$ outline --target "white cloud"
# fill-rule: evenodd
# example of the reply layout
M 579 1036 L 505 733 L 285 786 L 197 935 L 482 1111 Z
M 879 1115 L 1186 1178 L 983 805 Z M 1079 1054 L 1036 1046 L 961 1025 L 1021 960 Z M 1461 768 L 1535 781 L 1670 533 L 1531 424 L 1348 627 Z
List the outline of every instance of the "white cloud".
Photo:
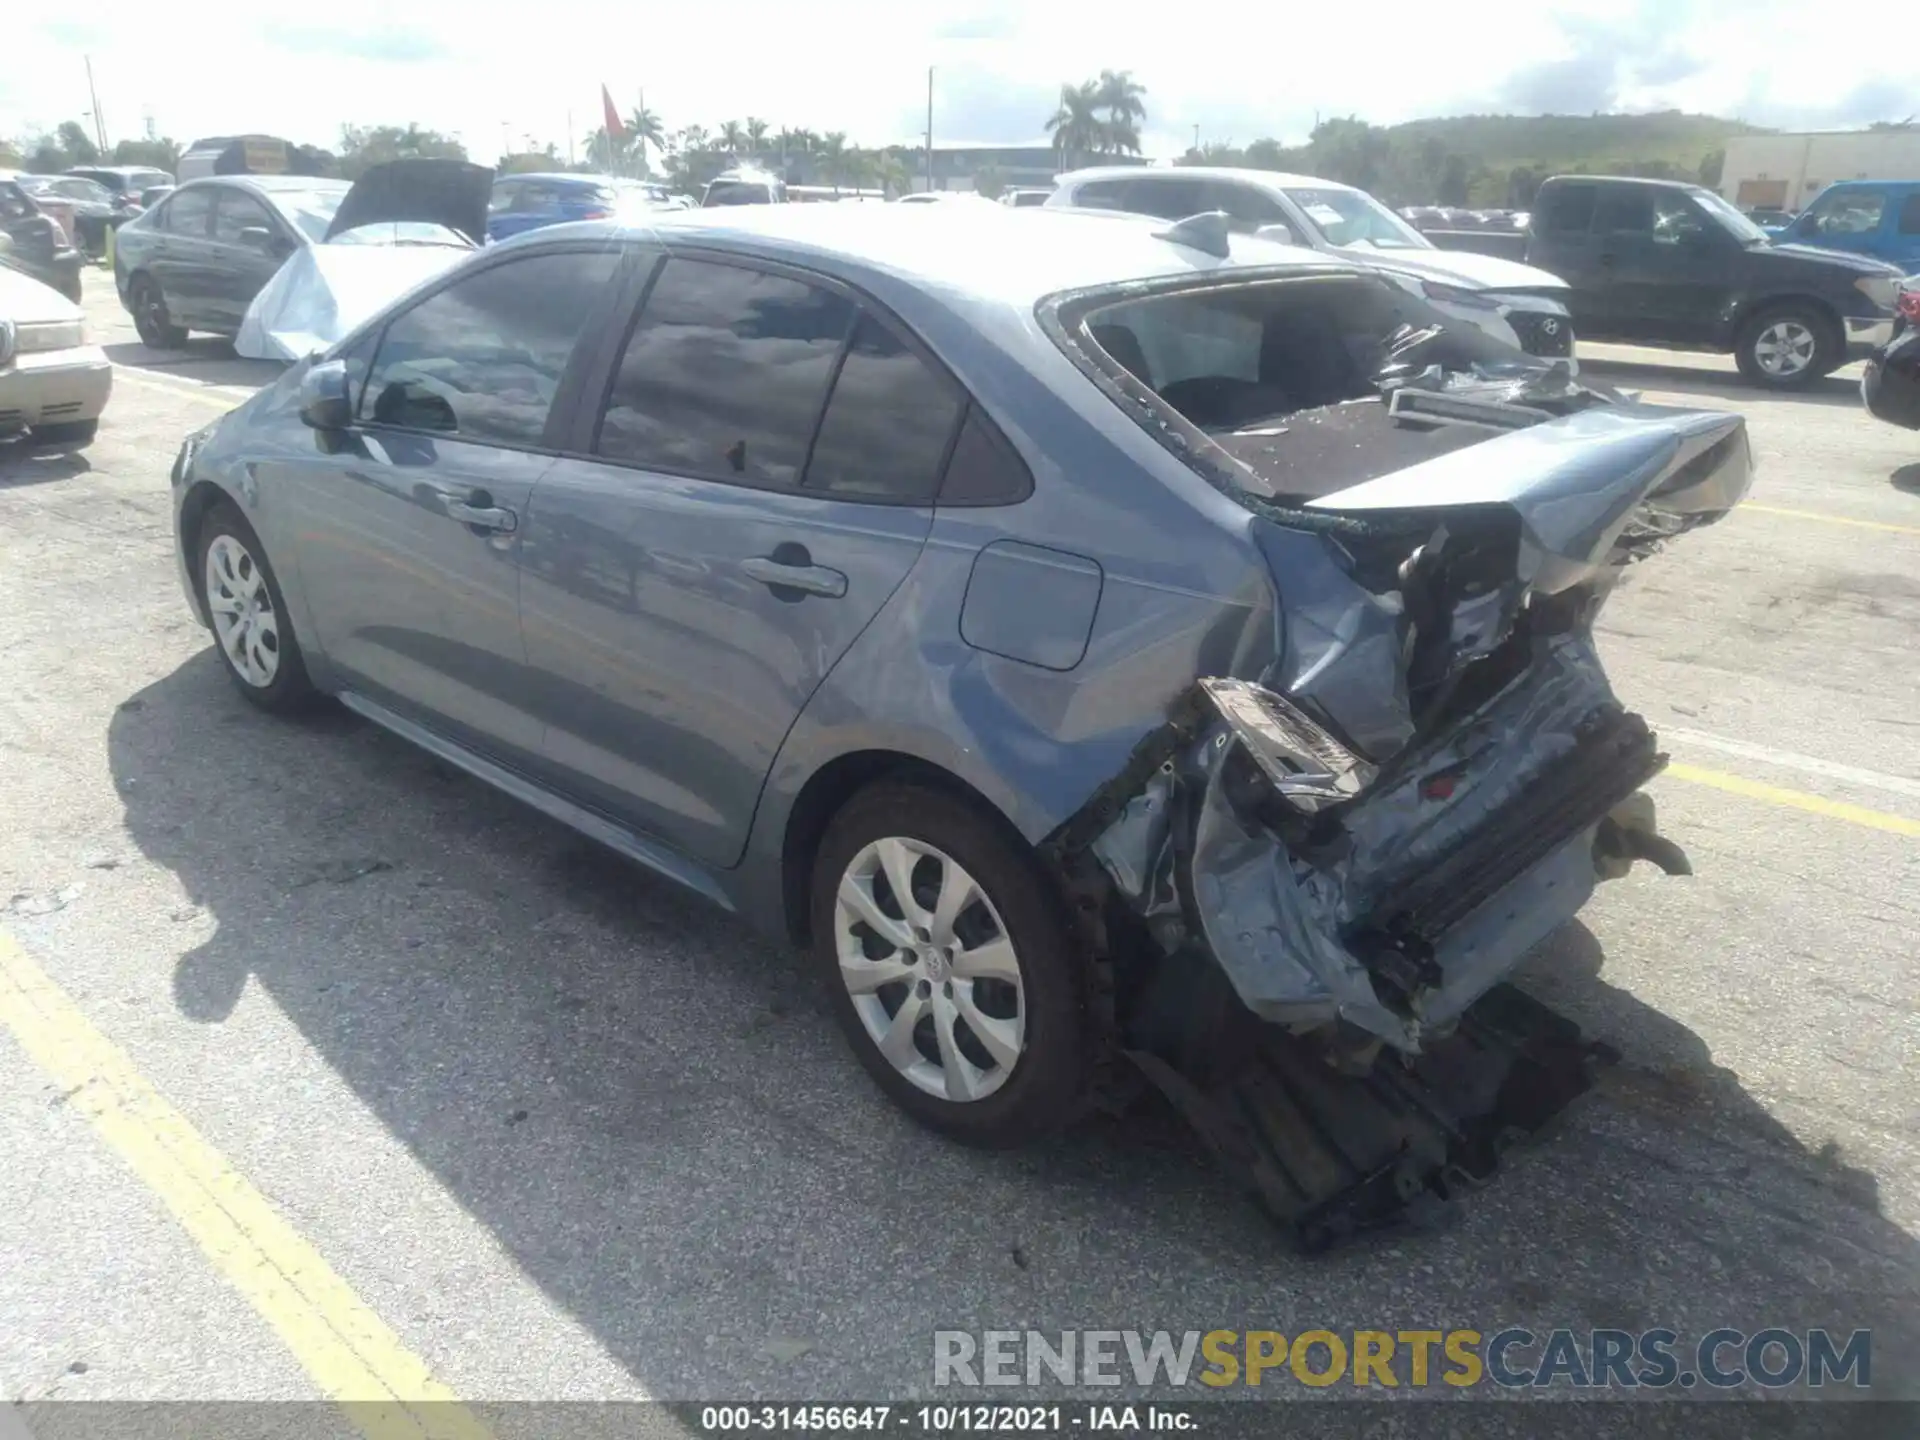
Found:
M 1061 81 L 1130 68 L 1149 88 L 1149 147 L 1171 152 L 1192 139 L 1302 138 L 1316 114 L 1355 114 L 1384 123 L 1426 115 L 1516 109 L 1689 108 L 1780 124 L 1865 122 L 1911 88 L 1901 46 L 1862 44 L 1861 36 L 1909 29 L 1892 0 L 1860 0 L 1844 14 L 1800 0 L 1649 0 L 1611 7 L 1599 21 L 1573 0 L 1481 0 L 1470 6 L 1388 0 L 1319 12 L 1257 0 L 1194 8 L 937 0 L 917 6 L 820 0 L 803 5 L 746 0 L 720 5 L 622 6 L 555 0 L 533 7 L 412 0 L 404 6 L 335 0 L 291 14 L 233 0 L 204 0 L 188 13 L 138 0 L 93 0 L 81 21 L 9 21 L 7 66 L 0 70 L 0 134 L 17 135 L 80 116 L 88 107 L 83 56 L 90 55 L 111 139 L 139 133 L 146 115 L 175 139 L 252 129 L 332 145 L 342 123 L 416 123 L 458 133 L 480 159 L 529 136 L 566 147 L 569 113 L 576 138 L 597 124 L 602 81 L 625 108 L 642 92 L 670 126 L 748 117 L 849 133 L 859 144 L 912 141 L 924 126 L 927 66 L 936 66 L 935 136 L 1011 142 L 1038 136 Z

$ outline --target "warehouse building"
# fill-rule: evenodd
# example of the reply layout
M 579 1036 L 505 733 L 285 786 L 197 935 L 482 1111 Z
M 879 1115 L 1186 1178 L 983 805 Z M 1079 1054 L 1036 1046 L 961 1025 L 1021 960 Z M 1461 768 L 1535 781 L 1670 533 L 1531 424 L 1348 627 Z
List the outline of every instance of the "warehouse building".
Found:
M 1920 128 L 1898 130 L 1825 132 L 1736 136 L 1727 141 L 1720 193 L 1745 211 L 1760 208 L 1798 212 L 1829 185 L 1842 180 L 1920 180 Z

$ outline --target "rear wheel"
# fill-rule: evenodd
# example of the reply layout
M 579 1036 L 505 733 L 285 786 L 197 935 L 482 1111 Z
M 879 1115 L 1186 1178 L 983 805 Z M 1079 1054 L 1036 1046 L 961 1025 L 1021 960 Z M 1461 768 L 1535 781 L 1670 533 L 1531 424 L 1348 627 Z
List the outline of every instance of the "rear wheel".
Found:
M 1741 373 L 1747 380 L 1774 389 L 1799 389 L 1834 371 L 1844 360 L 1844 344 L 1831 317 L 1809 305 L 1790 304 L 1765 308 L 1745 322 L 1736 341 L 1735 358 Z
M 173 323 L 160 288 L 149 276 L 141 275 L 132 280 L 129 290 L 129 305 L 137 332 L 144 345 L 152 349 L 178 349 L 186 344 L 188 330 Z
M 841 1025 L 862 1063 L 891 1099 L 921 1123 L 968 1143 L 996 1148 L 1030 1142 L 1062 1127 L 1083 1112 L 1091 1078 L 1082 960 L 1056 896 L 1034 859 L 975 807 L 936 788 L 884 781 L 855 796 L 829 825 L 816 860 L 812 890 L 813 949 Z

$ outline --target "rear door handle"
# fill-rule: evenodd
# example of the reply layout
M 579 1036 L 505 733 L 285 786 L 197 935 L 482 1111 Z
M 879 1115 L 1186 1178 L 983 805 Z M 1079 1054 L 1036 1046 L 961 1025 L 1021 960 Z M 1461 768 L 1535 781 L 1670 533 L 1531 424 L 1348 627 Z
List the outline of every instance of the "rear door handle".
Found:
M 786 558 L 756 557 L 742 561 L 742 569 L 749 577 L 766 585 L 778 595 L 782 591 L 797 592 L 831 598 L 842 598 L 847 594 L 848 583 L 845 574 L 827 567 L 812 565 L 803 547 L 793 547 L 801 552 L 792 561 Z
M 449 499 L 446 504 L 447 515 L 460 523 L 501 533 L 511 533 L 517 529 L 517 515 L 510 509 L 490 505 L 477 505 Z

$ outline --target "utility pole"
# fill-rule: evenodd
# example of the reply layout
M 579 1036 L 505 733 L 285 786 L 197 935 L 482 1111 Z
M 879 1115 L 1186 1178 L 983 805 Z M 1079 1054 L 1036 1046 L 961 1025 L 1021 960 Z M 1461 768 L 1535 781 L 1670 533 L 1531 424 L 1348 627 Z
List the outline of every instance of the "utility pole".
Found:
M 568 166 L 570 170 L 574 168 L 575 162 L 575 139 L 573 113 L 569 108 L 566 115 L 566 122 L 568 141 Z
M 107 157 L 108 148 L 106 130 L 97 95 L 91 64 L 90 55 L 84 57 L 92 109 L 92 113 L 98 146 L 103 159 Z
M 1200 150 L 1200 125 L 1196 122 L 1194 126 L 1194 132 L 1193 149 L 1197 154 Z
M 934 188 L 933 128 L 934 68 L 929 65 L 928 75 L 926 141 L 926 187 L 930 193 Z

